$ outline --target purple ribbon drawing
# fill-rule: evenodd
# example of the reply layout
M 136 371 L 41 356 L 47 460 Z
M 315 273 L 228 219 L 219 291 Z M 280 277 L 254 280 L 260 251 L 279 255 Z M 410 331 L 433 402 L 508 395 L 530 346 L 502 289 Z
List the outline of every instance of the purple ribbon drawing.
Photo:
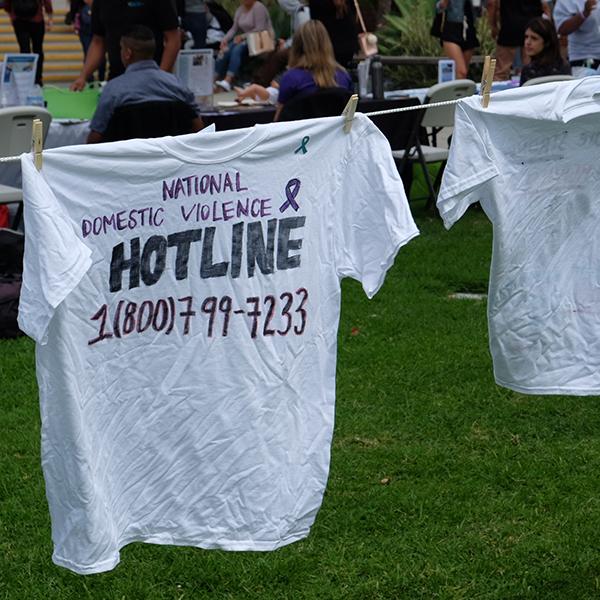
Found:
M 300 207 L 299 206 L 295 199 L 298 194 L 300 189 L 301 183 L 299 179 L 294 178 L 289 181 L 286 185 L 285 191 L 286 197 L 286 201 L 281 205 L 279 209 L 282 213 L 291 207 L 296 211 L 298 211 Z

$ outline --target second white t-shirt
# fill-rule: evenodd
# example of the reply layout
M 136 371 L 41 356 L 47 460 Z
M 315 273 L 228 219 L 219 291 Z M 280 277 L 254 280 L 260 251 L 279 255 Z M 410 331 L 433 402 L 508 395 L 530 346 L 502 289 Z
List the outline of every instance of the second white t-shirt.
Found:
M 526 87 L 493 94 L 488 109 L 482 109 L 480 98 L 474 97 L 458 103 L 451 151 L 436 206 L 448 228 L 462 216 L 470 204 L 479 201 L 493 224 L 494 242 L 490 277 L 488 309 L 490 344 L 496 383 L 520 392 L 536 394 L 600 394 L 600 250 L 597 231 L 600 226 L 600 117 L 600 78 L 594 77 L 588 79 Z

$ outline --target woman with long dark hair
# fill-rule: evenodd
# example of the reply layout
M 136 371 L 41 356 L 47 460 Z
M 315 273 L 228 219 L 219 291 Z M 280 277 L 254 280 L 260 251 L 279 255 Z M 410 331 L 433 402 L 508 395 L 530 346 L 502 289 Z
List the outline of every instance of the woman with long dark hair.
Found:
M 561 56 L 559 42 L 554 23 L 547 19 L 540 17 L 531 20 L 528 24 L 525 33 L 523 50 L 531 62 L 522 68 L 520 85 L 524 84 L 527 80 L 539 77 L 561 74 L 571 74 L 571 67 Z

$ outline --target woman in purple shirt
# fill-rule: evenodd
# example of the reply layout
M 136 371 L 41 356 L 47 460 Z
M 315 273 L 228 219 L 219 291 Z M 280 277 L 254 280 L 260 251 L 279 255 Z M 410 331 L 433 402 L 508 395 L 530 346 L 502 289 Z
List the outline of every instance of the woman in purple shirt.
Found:
M 328 33 L 320 21 L 310 20 L 301 26 L 294 35 L 289 58 L 288 69 L 281 79 L 280 84 L 277 110 L 275 120 L 277 120 L 284 105 L 295 96 L 322 88 L 339 87 L 352 91 L 352 82 L 350 76 L 335 60 L 333 49 Z

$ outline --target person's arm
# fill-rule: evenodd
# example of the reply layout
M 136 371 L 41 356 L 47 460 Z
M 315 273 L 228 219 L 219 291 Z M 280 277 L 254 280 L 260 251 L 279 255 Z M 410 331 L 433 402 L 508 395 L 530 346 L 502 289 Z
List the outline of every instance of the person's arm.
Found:
M 180 35 L 178 29 L 171 29 L 173 30 L 164 31 L 164 47 L 160 65 L 160 68 L 165 71 L 171 72 L 175 63 L 180 47 Z
M 118 106 L 118 102 L 113 92 L 113 84 L 110 80 L 106 85 L 100 97 L 95 111 L 90 123 L 90 132 L 87 138 L 87 143 L 97 143 L 102 142 L 105 134 L 108 129 L 110 122 L 115 110 Z
M 497 39 L 499 27 L 498 26 L 499 18 L 500 0 L 488 0 L 487 5 L 487 17 L 493 39 Z
M 73 91 L 80 91 L 84 89 L 88 80 L 98 68 L 104 58 L 106 51 L 106 45 L 105 40 L 103 37 L 93 34 L 84 65 L 77 79 L 71 84 L 70 89 Z
M 273 122 L 278 122 L 283 108 L 283 104 L 279 103 L 277 103 L 276 109 L 274 117 Z
M 229 42 L 233 38 L 239 27 L 238 23 L 240 14 L 240 8 L 238 8 L 234 15 L 234 21 L 232 26 L 226 33 L 221 43 L 221 47 L 222 49 L 226 48 Z
M 261 31 L 266 30 L 270 31 L 274 38 L 274 32 L 270 16 L 267 9 L 263 3 L 257 0 L 252 9 L 253 11 L 253 15 L 254 31 Z
M 192 133 L 196 133 L 204 128 L 204 124 L 201 117 L 197 115 L 192 121 Z
M 46 17 L 46 26 L 48 30 L 51 30 L 53 25 L 53 9 L 52 0 L 43 0 L 43 6 Z
M 551 19 L 552 12 L 550 4 L 547 0 L 542 0 L 541 5 L 542 3 L 542 8 L 543 16 L 548 17 L 546 18 Z
M 237 95 L 236 100 L 240 101 L 248 98 L 253 100 L 257 99 L 265 101 L 269 101 L 269 93 L 266 88 L 258 84 L 252 84 L 245 88 L 241 88 L 237 87 L 234 89 Z
M 597 0 L 586 0 L 583 10 L 584 11 L 578 12 L 562 22 L 557 30 L 560 35 L 568 35 L 573 33 L 579 29 L 597 6 Z
M 97 143 L 101 143 L 103 140 L 103 136 L 104 135 L 99 132 L 92 130 L 91 130 L 87 137 L 86 143 L 89 144 Z

